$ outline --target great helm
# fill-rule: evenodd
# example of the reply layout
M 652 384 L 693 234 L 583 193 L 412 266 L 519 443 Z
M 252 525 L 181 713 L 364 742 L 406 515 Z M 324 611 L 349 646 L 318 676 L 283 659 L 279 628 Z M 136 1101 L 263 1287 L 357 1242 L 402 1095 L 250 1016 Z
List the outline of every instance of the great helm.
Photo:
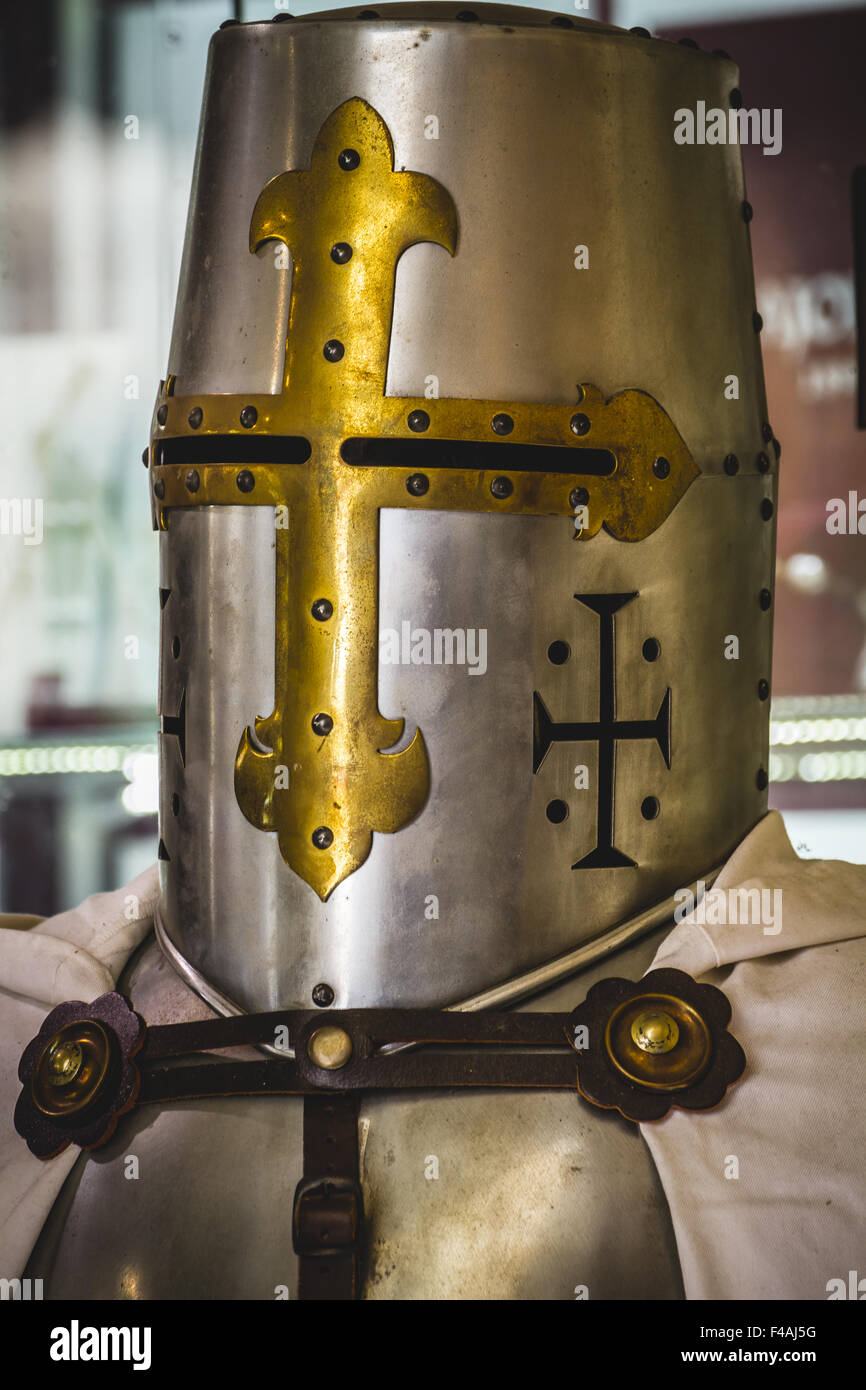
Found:
M 420 4 L 226 27 L 213 36 L 168 374 L 156 401 L 149 464 L 161 548 L 160 939 L 177 966 L 218 1009 L 450 1005 L 502 984 L 501 1001 L 578 958 L 667 913 L 674 891 L 712 873 L 766 810 L 776 452 L 765 406 L 742 164 L 738 145 L 677 143 L 676 112 L 735 105 L 737 70 L 731 60 L 587 21 L 515 7 Z

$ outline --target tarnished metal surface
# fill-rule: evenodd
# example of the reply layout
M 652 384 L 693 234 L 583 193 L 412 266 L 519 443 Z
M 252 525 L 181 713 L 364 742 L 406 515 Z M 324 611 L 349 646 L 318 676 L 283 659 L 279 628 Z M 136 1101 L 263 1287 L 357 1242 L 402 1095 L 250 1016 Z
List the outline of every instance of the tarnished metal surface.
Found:
M 500 1093 L 444 1095 L 414 1094 L 366 1100 L 361 1109 L 362 1179 L 368 1221 L 364 1298 L 406 1299 L 680 1298 L 683 1291 L 666 1200 L 638 1128 L 565 1094 Z M 64 1186 L 28 1264 L 27 1276 L 43 1278 L 46 1298 L 150 1299 L 295 1297 L 296 1263 L 291 1240 L 292 1195 L 301 1173 L 301 1100 L 270 1097 L 184 1104 L 136 1113 L 103 1151 L 81 1157 Z M 206 1015 L 206 1009 L 175 976 L 150 939 L 120 981 L 136 1008 L 153 1024 Z M 533 1009 L 573 1007 L 595 979 L 612 970 L 608 961 L 532 1004 Z M 615 972 L 637 977 L 652 959 L 660 934 L 616 955 Z
M 214 36 L 169 373 L 152 472 L 164 520 L 161 706 L 162 927 L 188 964 L 243 1009 L 307 1006 L 316 985 L 327 985 L 337 1007 L 454 1003 L 597 937 L 722 861 L 766 809 L 767 707 L 757 689 L 770 675 L 773 527 L 759 512 L 776 487 L 765 453 L 765 411 L 739 150 L 674 144 L 673 111 L 701 100 L 724 106 L 737 75 L 730 61 L 584 23 L 563 31 L 541 15 L 487 14 L 474 26 L 422 10 L 399 19 L 339 18 L 233 27 Z M 316 139 L 374 143 L 385 202 L 390 179 L 421 178 L 438 211 L 424 203 L 425 232 L 445 245 L 411 244 L 392 267 L 403 233 L 373 255 L 336 263 L 329 251 L 366 227 L 363 182 L 331 218 L 329 198 L 301 200 L 303 228 L 283 195 L 314 175 Z M 411 448 L 413 408 L 430 417 L 424 440 L 478 436 L 505 458 L 516 444 L 619 450 L 609 476 L 509 470 L 506 496 L 490 492 L 500 469 L 431 468 L 428 491 L 415 497 L 405 487 L 414 466 L 336 465 L 338 441 L 370 434 Z M 311 439 L 310 463 L 207 459 L 207 431 L 230 435 L 241 451 L 273 429 Z M 462 638 L 463 660 L 435 663 L 436 633 Z M 362 173 L 365 153 L 354 171 L 321 165 L 328 188 Z M 346 342 L 342 360 L 325 361 L 321 336 Z M 588 491 L 587 516 L 572 520 L 575 483 Z M 333 603 L 333 617 L 318 623 L 309 610 L 319 597 Z M 512 432 L 493 438 L 492 413 L 510 416 Z M 359 360 L 371 376 L 353 369 L 350 339 L 357 320 Z M 318 713 L 335 719 L 326 736 L 311 729 Z M 311 833 L 324 827 L 334 842 L 317 849 Z M 329 293 L 302 296 L 319 275 Z M 445 206 L 457 209 L 456 243 Z M 700 475 L 682 492 L 692 460 Z

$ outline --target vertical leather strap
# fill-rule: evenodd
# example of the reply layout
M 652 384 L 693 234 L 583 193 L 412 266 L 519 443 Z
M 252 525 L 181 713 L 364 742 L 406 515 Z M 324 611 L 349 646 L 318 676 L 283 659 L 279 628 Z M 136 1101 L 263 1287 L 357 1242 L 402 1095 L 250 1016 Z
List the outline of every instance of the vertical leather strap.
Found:
M 295 1192 L 293 1212 L 293 1244 L 299 1259 L 299 1299 L 304 1300 L 350 1300 L 359 1297 L 361 1252 L 363 1229 L 363 1201 L 359 1178 L 358 1129 L 359 1094 L 355 1093 L 305 1095 L 303 1126 L 304 1175 Z

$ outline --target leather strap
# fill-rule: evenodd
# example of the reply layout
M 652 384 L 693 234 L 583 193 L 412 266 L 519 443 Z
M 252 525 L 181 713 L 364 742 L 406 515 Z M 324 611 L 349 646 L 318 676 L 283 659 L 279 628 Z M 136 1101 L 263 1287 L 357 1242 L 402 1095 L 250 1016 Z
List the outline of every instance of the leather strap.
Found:
M 358 1298 L 360 1290 L 361 1241 L 364 1215 L 359 1172 L 358 1137 L 359 1096 L 306 1095 L 304 1102 L 303 1177 L 296 1190 L 293 1209 L 293 1246 L 299 1258 L 298 1295 L 301 1300 L 347 1301 Z

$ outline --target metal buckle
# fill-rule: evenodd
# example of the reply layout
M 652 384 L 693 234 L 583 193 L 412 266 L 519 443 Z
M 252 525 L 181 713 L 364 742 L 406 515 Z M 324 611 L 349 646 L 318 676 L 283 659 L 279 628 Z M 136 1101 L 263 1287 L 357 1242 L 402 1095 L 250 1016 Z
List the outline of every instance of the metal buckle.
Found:
M 335 1177 L 303 1179 L 296 1188 L 293 1205 L 293 1248 L 298 1255 L 316 1257 L 351 1252 L 358 1249 L 363 1218 L 363 1198 L 360 1184 L 357 1180 Z

